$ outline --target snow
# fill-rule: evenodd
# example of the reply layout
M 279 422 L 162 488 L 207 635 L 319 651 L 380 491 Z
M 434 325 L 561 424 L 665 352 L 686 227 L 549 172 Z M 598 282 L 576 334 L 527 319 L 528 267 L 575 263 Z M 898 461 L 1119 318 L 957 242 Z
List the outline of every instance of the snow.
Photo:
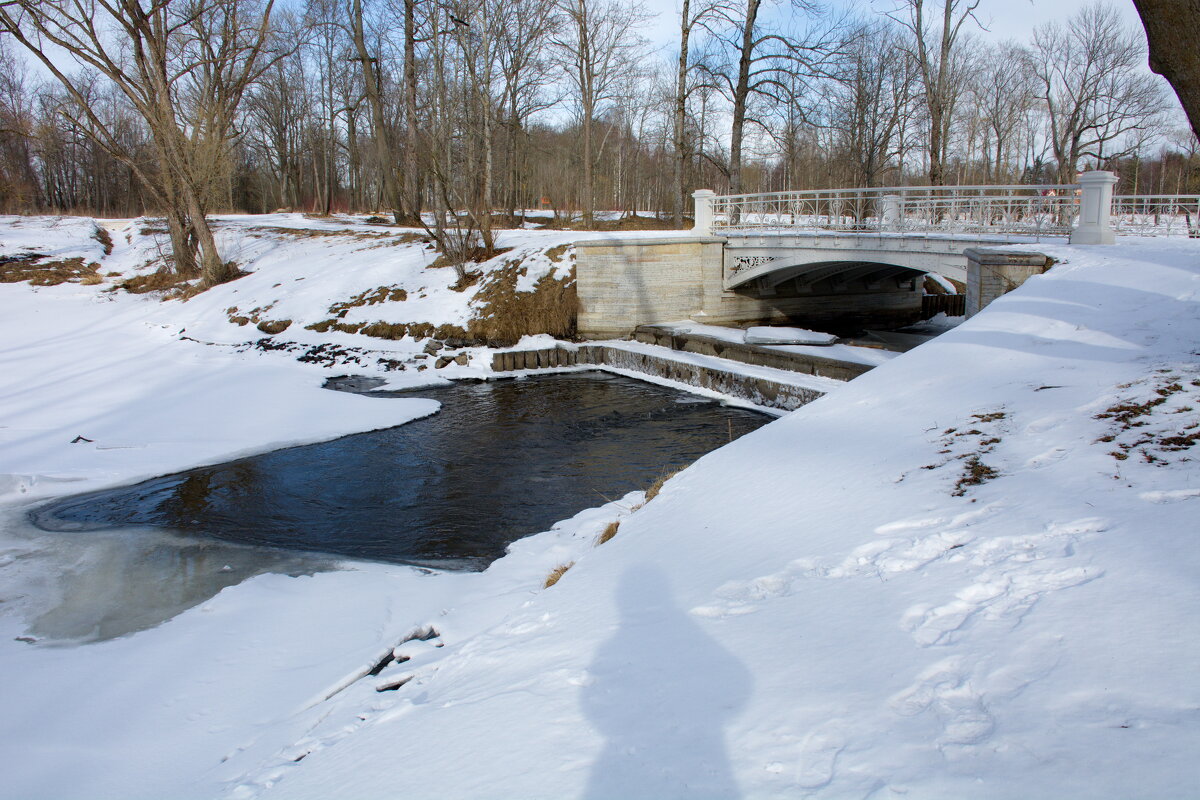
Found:
M 943 289 L 948 294 L 957 294 L 960 290 L 949 279 L 935 272 L 926 273 L 926 277 L 931 280 Z
M 374 797 L 429 786 L 440 797 L 1189 797 L 1200 779 L 1199 564 L 1195 522 L 1200 482 L 1189 440 L 1200 420 L 1200 369 L 1196 360 L 1199 243 L 1139 240 L 1108 247 L 1038 246 L 1059 263 L 951 331 L 709 455 L 670 480 L 646 506 L 635 493 L 518 542 L 485 573 L 434 573 L 371 563 L 314 564 L 295 576 L 269 571 L 226 586 L 164 622 L 93 643 L 20 641 L 89 575 L 93 604 L 130 592 L 100 536 L 47 534 L 23 527 L 28 501 L 128 481 L 234 455 L 398 422 L 434 410 L 425 400 L 374 401 L 319 389 L 329 370 L 280 354 L 186 341 L 244 342 L 252 335 L 226 319 L 235 287 L 247 308 L 270 303 L 301 320 L 367 288 L 425 285 L 428 312 L 462 320 L 470 302 L 422 267 L 420 245 L 359 250 L 361 243 L 242 236 L 229 226 L 254 274 L 184 303 L 98 292 L 104 287 L 0 285 L 0 514 L 0 685 L 5 686 L 0 762 L 10 796 L 305 798 Z M 302 342 L 335 341 L 407 357 L 421 345 L 291 329 Z M 45 226 L 38 252 L 92 248 L 84 222 L 74 234 Z M 135 271 L 140 237 L 118 237 L 103 270 Z M 572 234 L 521 232 L 512 246 L 551 247 Z M 0 221 L 0 255 L 37 239 Z M 553 566 L 575 563 L 551 589 L 541 585 Z M 409 658 L 367 675 L 389 650 Z M 599 531 L 619 518 L 617 536 L 597 548 Z M 430 379 L 409 371 L 387 375 L 403 382 Z M 177 564 L 180 586 L 196 563 Z
M 744 341 L 749 344 L 812 345 L 830 345 L 836 342 L 838 337 L 832 334 L 813 331 L 799 328 L 778 326 L 754 326 L 746 329 Z

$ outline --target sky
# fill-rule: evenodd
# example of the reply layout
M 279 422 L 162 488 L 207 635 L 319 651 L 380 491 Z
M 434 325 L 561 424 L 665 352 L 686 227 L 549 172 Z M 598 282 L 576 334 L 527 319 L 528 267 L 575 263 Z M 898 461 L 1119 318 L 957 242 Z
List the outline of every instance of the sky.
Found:
M 981 0 L 977 14 L 986 31 L 975 29 L 975 33 L 994 40 L 1015 39 L 1028 42 L 1035 27 L 1053 20 L 1063 20 L 1083 7 L 1091 4 L 1091 0 Z M 656 16 L 657 20 L 646 33 L 656 46 L 668 50 L 673 49 L 678 36 L 677 19 L 680 0 L 645 0 L 646 9 Z M 858 10 L 861 14 L 878 13 L 900 6 L 898 0 L 823 0 L 830 9 Z M 1110 0 L 1129 24 L 1140 26 L 1140 21 L 1131 0 Z M 775 0 L 772 14 L 786 13 L 786 3 Z

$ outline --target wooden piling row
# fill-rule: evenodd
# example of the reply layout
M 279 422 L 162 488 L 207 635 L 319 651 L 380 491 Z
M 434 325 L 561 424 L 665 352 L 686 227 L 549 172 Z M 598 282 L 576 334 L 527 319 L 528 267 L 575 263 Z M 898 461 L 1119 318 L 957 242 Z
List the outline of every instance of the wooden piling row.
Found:
M 494 354 L 492 366 L 494 371 L 503 372 L 571 366 L 577 364 L 576 351 L 556 347 L 546 349 L 522 351 L 507 351 Z

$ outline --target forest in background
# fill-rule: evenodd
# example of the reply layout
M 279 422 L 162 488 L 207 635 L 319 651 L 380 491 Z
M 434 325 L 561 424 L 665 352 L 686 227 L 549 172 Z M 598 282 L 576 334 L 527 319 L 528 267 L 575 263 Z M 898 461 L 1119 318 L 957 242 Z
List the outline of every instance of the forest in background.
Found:
M 627 0 L 306 0 L 285 6 L 272 0 L 15 0 L 0 9 L 0 209 L 11 213 L 62 212 L 124 217 L 147 213 L 166 214 L 180 273 L 202 272 L 210 284 L 229 277 L 203 220 L 208 213 L 387 211 L 396 223 L 426 224 L 445 254 L 462 257 L 492 250 L 492 227 L 514 223 L 523 209 L 542 208 L 589 227 L 597 210 L 649 214 L 681 227 L 697 187 L 728 193 L 911 184 L 1070 183 L 1082 168 L 1111 168 L 1121 175 L 1120 193 L 1200 192 L 1197 144 L 1164 80 L 1147 71 L 1145 35 L 1101 2 L 1037 29 L 1028 42 L 987 40 L 975 14 L 983 0 L 901 0 L 841 14 L 810 0 L 770 5 L 760 0 L 682 0 L 673 21 L 677 45 L 670 55 L 651 50 L 648 12 Z

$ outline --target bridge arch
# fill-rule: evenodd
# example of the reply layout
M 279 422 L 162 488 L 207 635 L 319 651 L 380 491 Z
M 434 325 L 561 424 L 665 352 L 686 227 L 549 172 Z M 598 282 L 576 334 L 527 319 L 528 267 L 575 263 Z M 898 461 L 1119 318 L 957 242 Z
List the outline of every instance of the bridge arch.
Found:
M 810 293 L 816 291 L 841 291 L 853 285 L 867 291 L 889 291 L 905 287 L 912 288 L 912 284 L 925 274 L 926 270 L 888 263 L 856 260 L 845 261 L 821 261 L 777 266 L 756 276 L 744 279 L 737 275 L 729 287 L 732 291 L 748 291 L 765 296 L 787 293 Z
M 960 282 L 967 281 L 967 261 L 964 251 L 970 248 L 994 246 L 999 243 L 993 238 L 917 238 L 900 236 L 819 235 L 732 235 L 727 237 L 723 254 L 723 283 L 726 290 L 769 289 L 795 279 L 801 286 L 836 276 L 868 276 L 875 281 L 915 278 L 917 274 L 933 272 Z

